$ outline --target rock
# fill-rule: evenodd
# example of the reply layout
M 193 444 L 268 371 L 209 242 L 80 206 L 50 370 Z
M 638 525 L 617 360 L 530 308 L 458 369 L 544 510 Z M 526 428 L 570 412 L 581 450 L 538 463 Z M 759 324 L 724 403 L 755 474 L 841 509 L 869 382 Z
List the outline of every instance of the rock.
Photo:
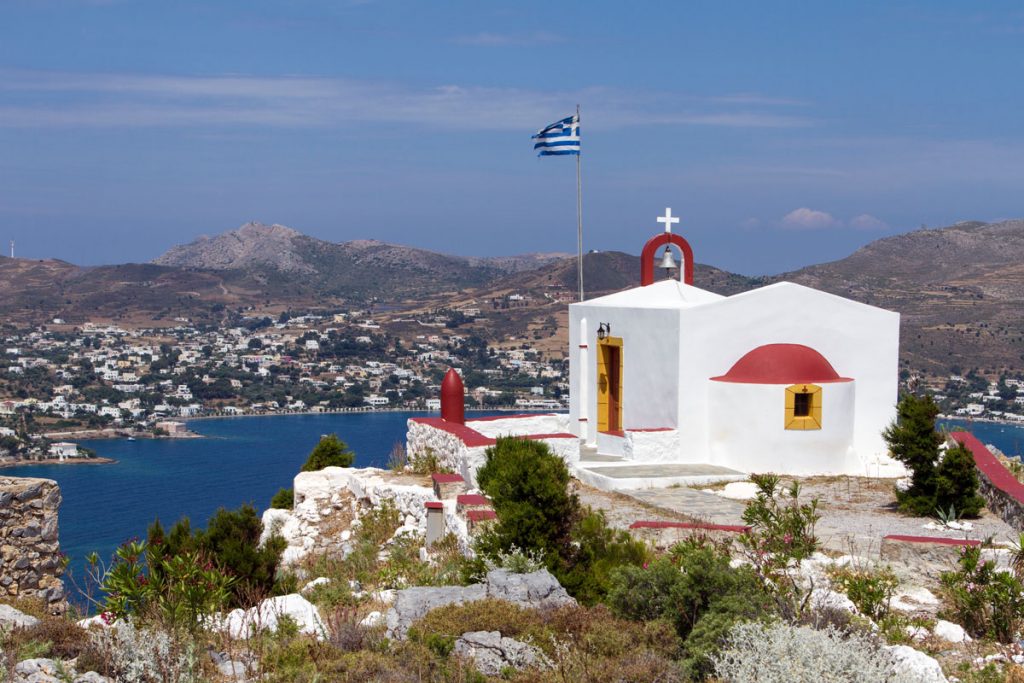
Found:
M 754 498 L 759 490 L 758 486 L 753 482 L 745 481 L 728 483 L 723 489 L 714 492 L 722 497 L 735 500 L 749 500 Z
M 511 638 L 503 637 L 499 631 L 477 631 L 464 633 L 455 643 L 453 653 L 471 660 L 479 671 L 486 676 L 499 676 L 509 667 L 519 670 L 526 668 L 549 668 L 551 664 L 538 648 Z
M 280 617 L 287 616 L 295 621 L 301 633 L 323 639 L 326 633 L 326 628 L 315 606 L 299 594 L 291 594 L 263 600 L 258 606 L 244 610 L 240 608 L 232 611 L 226 616 L 215 620 L 216 625 L 226 630 L 231 637 L 237 639 L 247 639 L 252 635 L 263 630 L 276 631 Z
M 947 683 L 947 679 L 943 673 L 939 663 L 933 658 L 924 653 L 906 645 L 884 646 L 885 651 L 889 652 L 894 661 L 894 672 L 899 683 Z
M 299 593 L 305 594 L 318 586 L 323 585 L 327 585 L 332 581 L 326 577 L 319 577 L 314 579 L 303 586 Z
M 250 667 L 245 663 L 240 661 L 229 659 L 225 659 L 216 664 L 218 670 L 220 674 L 230 681 L 247 681 L 250 673 Z
M 78 675 L 73 679 L 73 683 L 113 683 L 110 678 L 105 677 L 94 671 L 90 671 L 83 674 Z
M 938 605 L 940 600 L 929 590 L 922 587 L 913 587 L 901 590 L 894 595 L 890 602 L 890 608 L 902 611 L 912 612 L 915 611 L 934 611 L 929 609 Z
M 931 636 L 931 632 L 927 628 L 920 626 L 910 626 L 905 627 L 906 633 L 911 640 L 923 640 Z
M 830 589 L 824 588 L 813 588 L 811 595 L 811 603 L 815 608 L 822 609 L 838 609 L 850 613 L 857 613 L 857 609 L 855 605 L 846 595 Z
M 545 569 L 527 574 L 516 574 L 504 569 L 490 571 L 486 577 L 487 597 L 500 599 L 515 603 L 521 606 L 535 608 L 547 608 L 570 604 L 575 605 L 576 601 L 568 594 L 555 577 Z
M 373 628 L 385 623 L 384 615 L 378 611 L 372 611 L 358 623 L 359 625 L 365 628 Z
M 485 582 L 464 587 L 451 586 L 441 587 L 416 587 L 398 591 L 394 604 L 386 613 L 387 637 L 394 639 L 404 638 L 410 626 L 431 610 L 450 604 L 462 604 L 488 598 L 504 600 L 526 608 L 541 609 L 577 603 L 550 573 L 545 569 L 527 574 L 517 574 L 504 570 L 495 570 L 488 573 Z
M 80 627 L 87 630 L 94 626 L 97 626 L 104 629 L 109 627 L 107 621 L 103 619 L 102 615 L 98 614 L 91 617 L 82 619 L 75 623 Z
M 7 605 L 0 604 L 0 625 L 5 631 L 11 627 L 20 628 L 28 628 L 39 624 L 39 619 L 33 616 L 27 615 L 16 609 Z
M 951 643 L 956 643 L 969 642 L 971 639 L 962 626 L 951 622 L 939 619 L 932 630 L 935 636 Z

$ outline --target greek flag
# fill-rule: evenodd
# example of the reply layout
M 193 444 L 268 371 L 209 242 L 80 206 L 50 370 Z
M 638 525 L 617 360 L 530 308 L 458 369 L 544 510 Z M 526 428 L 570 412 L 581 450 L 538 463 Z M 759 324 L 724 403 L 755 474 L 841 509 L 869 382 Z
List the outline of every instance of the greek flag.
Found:
M 531 137 L 536 140 L 533 148 L 538 151 L 538 156 L 559 155 L 580 155 L 580 132 L 578 115 L 574 115 L 551 124 Z

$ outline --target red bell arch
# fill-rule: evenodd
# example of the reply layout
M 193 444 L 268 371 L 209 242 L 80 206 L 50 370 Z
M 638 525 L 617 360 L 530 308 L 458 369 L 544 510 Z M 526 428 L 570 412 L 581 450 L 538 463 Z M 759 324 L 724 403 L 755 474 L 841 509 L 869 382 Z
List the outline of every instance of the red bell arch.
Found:
M 683 283 L 693 285 L 694 258 L 692 249 L 687 241 L 682 237 L 673 233 L 662 233 L 650 239 L 645 245 L 641 255 L 641 286 L 647 286 L 654 283 L 654 266 L 653 262 L 656 250 L 660 247 L 669 244 L 673 244 L 679 248 L 683 256 Z

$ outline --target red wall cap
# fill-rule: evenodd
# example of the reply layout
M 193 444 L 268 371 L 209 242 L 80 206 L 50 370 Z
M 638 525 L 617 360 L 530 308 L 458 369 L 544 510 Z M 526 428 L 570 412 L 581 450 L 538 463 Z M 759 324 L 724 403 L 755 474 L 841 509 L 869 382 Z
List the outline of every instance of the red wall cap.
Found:
M 496 519 L 497 515 L 493 510 L 481 510 L 471 510 L 466 513 L 466 516 L 469 521 L 477 522 Z
M 950 437 L 959 443 L 967 447 L 972 454 L 977 468 L 986 475 L 993 486 L 1020 503 L 1024 503 L 1024 487 L 988 449 L 979 439 L 969 432 L 951 432 Z
M 478 494 L 463 494 L 457 496 L 456 500 L 458 505 L 471 505 L 475 506 L 480 505 L 491 505 L 490 500 L 483 496 Z
M 425 504 L 426 509 L 443 509 L 443 503 L 439 501 L 427 501 Z
M 915 536 L 907 535 L 886 535 L 883 540 L 918 543 L 929 543 L 941 545 L 960 546 L 977 546 L 981 544 L 980 540 L 962 539 L 957 539 L 938 537 Z

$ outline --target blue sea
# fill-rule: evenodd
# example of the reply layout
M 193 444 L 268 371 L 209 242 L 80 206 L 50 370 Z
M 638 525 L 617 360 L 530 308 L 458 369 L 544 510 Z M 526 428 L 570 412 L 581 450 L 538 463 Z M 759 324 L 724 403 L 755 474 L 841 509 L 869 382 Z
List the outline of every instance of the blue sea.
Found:
M 71 572 L 80 577 L 86 555 L 94 551 L 108 559 L 121 542 L 134 536 L 144 537 L 148 525 L 157 517 L 167 526 L 185 516 L 196 526 L 203 526 L 219 506 L 231 509 L 248 502 L 262 512 L 277 489 L 291 486 L 293 478 L 322 434 L 337 433 L 356 454 L 355 466 L 385 466 L 393 444 L 404 441 L 407 420 L 418 412 L 376 412 L 323 415 L 298 415 L 197 420 L 189 423 L 189 428 L 207 438 L 172 440 L 104 440 L 80 442 L 103 456 L 118 461 L 111 465 L 33 465 L 3 470 L 10 476 L 31 476 L 55 479 L 62 486 L 63 502 L 60 513 L 61 549 L 71 557 Z M 968 428 L 985 443 L 992 443 L 1011 456 L 1020 456 L 1024 442 L 1024 427 L 981 422 L 969 423 L 949 420 L 944 424 Z
M 63 502 L 60 511 L 60 539 L 62 550 L 71 558 L 71 572 L 80 578 L 85 556 L 94 551 L 107 560 L 120 543 L 134 536 L 145 537 L 147 526 L 158 517 L 166 527 L 185 516 L 201 528 L 219 507 L 231 509 L 250 502 L 262 513 L 280 487 L 288 487 L 322 434 L 335 433 L 356 453 L 355 466 L 386 466 L 392 445 L 405 440 L 407 418 L 423 413 L 399 412 L 359 413 L 228 418 L 190 421 L 189 429 L 206 437 L 198 439 L 160 439 L 80 441 L 100 456 L 117 460 L 115 464 L 34 465 L 4 469 L 9 476 L 42 477 L 56 480 L 62 488 Z

